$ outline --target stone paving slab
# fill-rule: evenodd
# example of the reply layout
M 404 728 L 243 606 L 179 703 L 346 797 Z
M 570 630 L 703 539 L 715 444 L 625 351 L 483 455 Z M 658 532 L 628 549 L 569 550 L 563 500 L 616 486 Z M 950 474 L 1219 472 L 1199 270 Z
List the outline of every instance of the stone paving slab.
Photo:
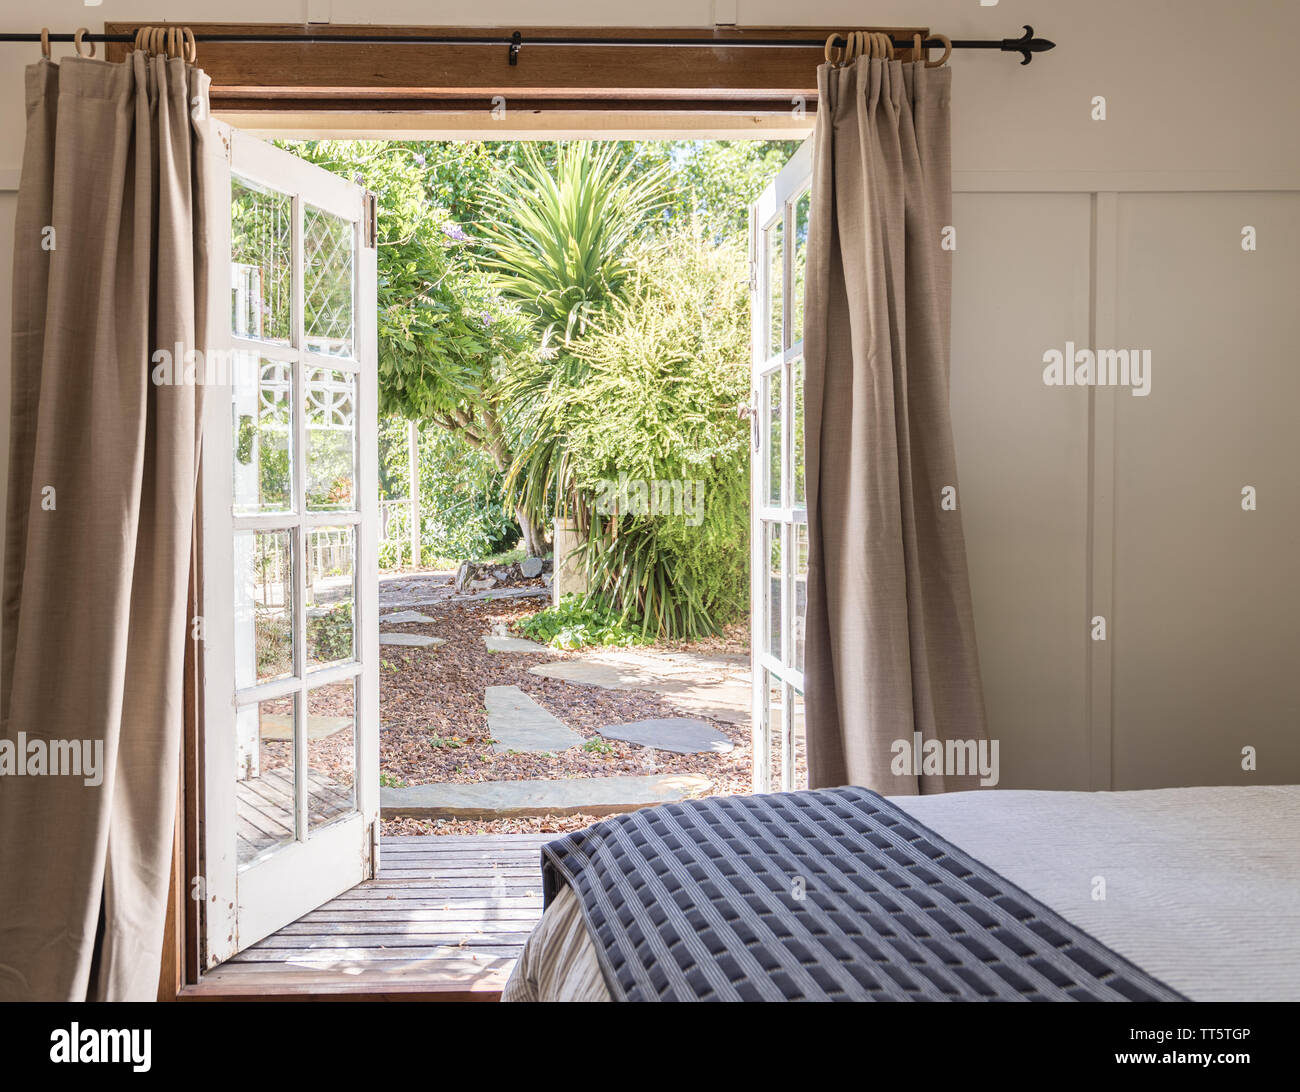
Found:
M 752 695 L 748 682 L 734 678 L 708 677 L 699 678 L 688 675 L 658 676 L 637 665 L 626 663 L 620 664 L 591 660 L 571 660 L 534 666 L 529 669 L 530 674 L 577 684 L 617 690 L 641 690 L 656 694 L 686 712 L 732 724 L 746 724 L 750 722 Z
M 604 737 L 680 754 L 715 753 L 727 753 L 734 749 L 734 743 L 725 735 L 704 721 L 686 718 L 659 718 L 602 727 L 598 732 Z
M 646 681 L 644 673 L 634 669 L 624 669 L 612 664 L 583 660 L 570 660 L 534 666 L 528 670 L 530 674 L 578 684 L 610 689 L 635 689 Z
M 547 646 L 527 639 L 496 635 L 484 635 L 483 639 L 488 650 L 494 652 L 535 653 L 545 653 L 551 651 Z
M 400 632 L 381 632 L 379 634 L 379 645 L 387 645 L 426 648 L 442 644 L 446 640 L 443 638 L 420 634 Z
M 380 624 L 396 624 L 419 623 L 424 624 L 433 623 L 435 619 L 418 611 L 412 610 L 403 610 L 380 617 Z
M 583 738 L 550 713 L 516 686 L 489 686 L 485 694 L 489 733 L 493 740 L 493 750 L 498 753 L 509 751 L 528 752 L 557 752 L 583 743 Z
M 553 780 L 530 780 L 440 784 L 381 788 L 381 815 L 385 818 L 502 818 L 528 816 L 575 814 L 608 815 L 690 798 L 706 792 L 712 784 L 708 778 L 696 775 L 660 774 Z

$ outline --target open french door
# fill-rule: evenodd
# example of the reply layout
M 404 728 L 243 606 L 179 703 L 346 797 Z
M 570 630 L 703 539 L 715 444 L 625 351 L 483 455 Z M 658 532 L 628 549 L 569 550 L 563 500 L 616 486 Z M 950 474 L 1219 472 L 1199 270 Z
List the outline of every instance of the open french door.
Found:
M 192 893 L 204 902 L 204 967 L 211 967 L 373 874 L 378 865 L 377 389 L 376 290 L 372 200 L 360 187 L 257 139 L 221 126 L 228 154 L 227 216 L 218 215 L 213 298 L 228 318 L 228 368 L 216 377 L 209 361 L 201 488 L 202 591 L 201 654 L 203 873 Z
M 753 696 L 753 791 L 786 791 L 807 785 L 803 741 L 803 664 L 808 552 L 808 533 L 804 481 L 803 414 L 803 309 L 812 166 L 812 139 L 804 142 L 751 209 L 752 369 L 751 400 L 751 633 Z

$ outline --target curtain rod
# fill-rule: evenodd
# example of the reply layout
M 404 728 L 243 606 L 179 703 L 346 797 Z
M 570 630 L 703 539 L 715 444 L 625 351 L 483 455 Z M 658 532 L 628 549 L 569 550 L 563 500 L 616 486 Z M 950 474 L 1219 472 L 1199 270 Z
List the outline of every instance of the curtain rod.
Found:
M 824 48 L 824 40 L 790 39 L 758 39 L 567 37 L 525 38 L 516 30 L 511 36 L 387 35 L 383 34 L 287 35 L 208 33 L 194 35 L 194 41 L 235 44 L 348 44 L 504 46 L 508 48 L 508 62 L 515 65 L 523 47 L 563 46 L 568 47 L 666 47 L 730 49 L 763 48 L 771 49 Z M 1055 42 L 1035 36 L 1032 26 L 1024 25 L 1024 34 L 1018 39 L 949 40 L 929 37 L 922 43 L 926 48 L 979 49 L 1022 53 L 1021 65 L 1030 64 L 1034 53 L 1055 49 Z M 133 34 L 94 34 L 82 31 L 79 40 L 89 43 L 131 43 L 136 40 Z M 11 33 L 0 33 L 0 42 L 42 42 L 42 33 Z M 75 42 L 78 35 L 48 33 L 43 36 L 49 42 Z M 914 45 L 910 39 L 892 39 L 895 48 L 906 49 Z M 844 38 L 836 38 L 834 44 L 844 44 Z

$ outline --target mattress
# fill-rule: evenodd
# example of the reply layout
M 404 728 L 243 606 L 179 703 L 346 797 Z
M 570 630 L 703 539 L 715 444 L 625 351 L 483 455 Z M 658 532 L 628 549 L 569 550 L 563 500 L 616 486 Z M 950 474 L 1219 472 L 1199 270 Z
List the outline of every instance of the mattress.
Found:
M 899 807 L 1123 957 L 1188 998 L 1207 1001 L 1300 1000 L 1300 910 L 1294 893 L 1300 889 L 1300 786 L 1258 786 L 1091 793 L 1002 790 L 891 798 Z M 503 993 L 503 1000 L 610 1000 L 578 898 L 566 886 L 556 894 L 529 940 Z

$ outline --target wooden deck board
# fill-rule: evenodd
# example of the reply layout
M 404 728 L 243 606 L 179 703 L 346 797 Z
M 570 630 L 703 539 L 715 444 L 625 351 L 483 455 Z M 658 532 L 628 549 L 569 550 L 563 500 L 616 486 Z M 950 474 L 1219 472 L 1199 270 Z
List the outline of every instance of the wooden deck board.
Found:
M 187 987 L 182 996 L 192 999 L 337 997 L 364 996 L 380 999 L 428 999 L 491 1000 L 497 998 L 525 941 L 542 913 L 540 847 L 554 835 L 498 835 L 490 836 L 407 836 L 382 839 L 380 876 L 346 892 L 207 973 L 197 986 Z

